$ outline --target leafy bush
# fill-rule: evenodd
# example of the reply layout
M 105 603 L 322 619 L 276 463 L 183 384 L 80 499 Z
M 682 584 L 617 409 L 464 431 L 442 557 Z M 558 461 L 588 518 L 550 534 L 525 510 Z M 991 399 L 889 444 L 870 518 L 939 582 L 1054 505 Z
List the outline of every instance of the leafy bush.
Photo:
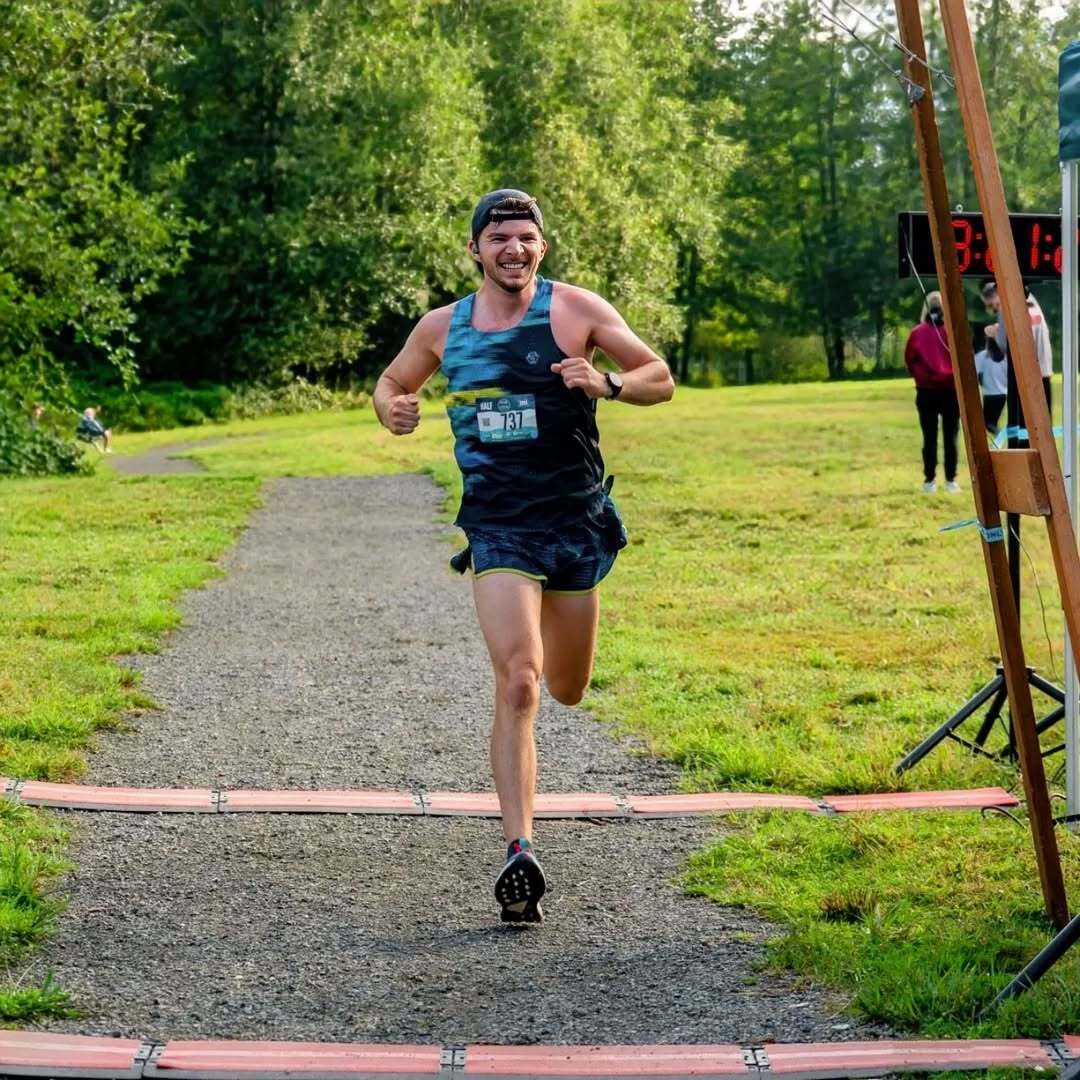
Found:
M 129 391 L 117 385 L 76 384 L 74 395 L 80 406 L 89 405 L 99 406 L 103 422 L 112 429 L 133 432 L 194 426 L 214 422 L 335 409 L 363 407 L 370 398 L 360 389 L 336 390 L 298 377 L 282 385 L 256 384 L 235 389 L 216 384 L 202 384 L 192 387 L 176 382 L 145 383 Z
M 0 404 L 0 475 L 31 476 L 86 472 L 89 466 L 82 449 L 72 438 L 65 438 L 45 426 L 32 426 L 24 413 L 5 404 Z
M 107 427 L 129 431 L 145 431 L 198 425 L 225 419 L 230 415 L 228 405 L 233 393 L 225 386 L 206 384 L 189 387 L 177 382 L 145 383 L 130 391 L 119 386 L 77 385 L 76 396 L 80 404 L 100 406 L 101 415 Z
M 264 384 L 256 384 L 234 391 L 228 400 L 227 413 L 230 418 L 243 419 L 272 415 L 280 415 L 345 408 L 354 408 L 366 405 L 369 396 L 364 392 L 357 390 L 335 391 L 321 384 L 309 382 L 300 376 L 280 387 L 271 387 Z

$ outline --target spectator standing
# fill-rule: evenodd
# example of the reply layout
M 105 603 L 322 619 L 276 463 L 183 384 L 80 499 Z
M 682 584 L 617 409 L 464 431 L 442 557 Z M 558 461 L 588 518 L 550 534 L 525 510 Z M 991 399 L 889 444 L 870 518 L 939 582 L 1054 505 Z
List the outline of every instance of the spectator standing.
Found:
M 975 355 L 975 365 L 983 395 L 983 408 L 984 422 L 989 433 L 993 435 L 998 435 L 1000 418 L 1007 401 L 1008 373 L 1008 365 L 1005 357 L 994 338 L 987 335 L 984 348 Z
M 920 323 L 910 332 L 905 348 L 905 363 L 916 384 L 916 406 L 923 438 L 922 453 L 924 476 L 923 491 L 929 495 L 936 491 L 938 421 L 940 417 L 943 436 L 945 489 L 949 494 L 961 491 L 956 479 L 958 457 L 959 407 L 955 388 L 950 349 L 947 339 L 940 291 L 927 294 Z
M 1043 382 L 1048 411 L 1053 414 L 1051 378 L 1053 373 L 1053 358 L 1049 328 L 1041 307 L 1035 297 L 1027 293 L 1026 302 L 1036 356 Z M 987 338 L 994 341 L 1008 362 L 1009 350 L 1004 321 L 1000 319 L 985 328 Z M 996 282 L 988 281 L 982 289 L 982 298 L 987 312 L 995 316 L 1000 315 L 1001 303 Z M 1025 427 L 1021 412 L 1019 426 Z

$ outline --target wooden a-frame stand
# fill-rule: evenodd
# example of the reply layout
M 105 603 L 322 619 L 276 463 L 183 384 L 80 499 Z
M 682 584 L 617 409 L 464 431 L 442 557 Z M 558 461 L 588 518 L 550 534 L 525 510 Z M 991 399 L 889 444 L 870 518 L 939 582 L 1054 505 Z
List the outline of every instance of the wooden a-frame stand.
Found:
M 1044 902 L 1051 921 L 1059 930 L 1069 922 L 1069 911 L 1024 652 L 1017 606 L 1010 581 L 1001 515 L 1008 511 L 1046 519 L 1070 642 L 1080 665 L 1080 555 L 1071 526 L 1062 473 L 1037 361 L 986 104 L 964 0 L 939 0 L 972 167 L 990 244 L 1017 388 L 1029 433 L 1030 450 L 990 450 L 987 441 L 957 255 L 918 0 L 895 0 L 902 42 L 911 55 L 905 61 L 921 173 L 929 217 L 976 510 Z

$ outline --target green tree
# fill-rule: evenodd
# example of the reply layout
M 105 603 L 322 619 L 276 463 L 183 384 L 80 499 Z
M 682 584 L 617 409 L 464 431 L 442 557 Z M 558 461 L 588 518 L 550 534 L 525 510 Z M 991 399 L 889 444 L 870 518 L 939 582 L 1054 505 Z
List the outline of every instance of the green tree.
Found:
M 478 136 L 483 119 L 464 53 L 447 44 L 426 0 L 189 0 L 164 6 L 159 25 L 177 36 L 192 58 L 168 78 L 176 99 L 160 113 L 150 153 L 152 159 L 190 156 L 184 203 L 201 224 L 187 269 L 175 287 L 146 306 L 147 367 L 156 376 L 191 378 L 193 373 L 221 381 L 271 380 L 290 372 L 348 371 L 366 351 L 383 361 L 388 329 L 416 316 L 432 297 L 461 286 L 469 272 L 460 220 L 481 181 Z
M 890 161 L 883 154 L 898 123 L 909 123 L 901 89 L 868 48 L 853 48 L 854 41 L 808 0 L 763 8 L 747 31 L 728 42 L 726 71 L 731 94 L 741 107 L 728 133 L 746 147 L 744 166 L 733 172 L 726 193 L 743 211 L 732 216 L 725 236 L 727 264 L 717 276 L 721 291 L 745 309 L 752 328 L 761 334 L 778 328 L 794 336 L 816 331 L 822 343 L 830 377 L 844 377 L 851 338 L 868 327 L 876 338 L 883 334 L 885 308 L 895 275 L 895 211 L 901 207 L 891 202 L 913 187 L 906 166 L 915 159 L 909 151 Z M 844 10 L 836 3 L 829 14 L 844 23 Z
M 442 6 L 447 33 L 474 50 L 476 73 L 484 92 L 489 117 L 483 138 L 491 184 L 525 187 L 537 196 L 548 215 L 548 273 L 608 296 L 642 332 L 661 347 L 675 352 L 685 337 L 687 324 L 699 315 L 696 283 L 702 264 L 713 257 L 724 208 L 719 193 L 737 155 L 720 129 L 730 107 L 709 82 L 713 47 L 703 32 L 698 4 L 678 2 L 641 6 L 618 0 L 554 0 L 528 5 L 502 0 L 473 5 L 462 0 Z
M 174 162 L 162 162 L 158 192 L 144 190 L 133 181 L 128 164 L 148 109 L 162 99 L 152 77 L 156 67 L 173 59 L 169 41 L 149 29 L 144 8 L 138 4 L 101 4 L 83 0 L 38 0 L 0 5 L 0 93 L 5 105 L 0 121 L 0 389 L 21 400 L 62 397 L 72 363 L 105 361 L 126 379 L 134 377 L 134 304 L 154 291 L 183 258 L 186 222 L 169 198 L 168 185 L 179 169 Z

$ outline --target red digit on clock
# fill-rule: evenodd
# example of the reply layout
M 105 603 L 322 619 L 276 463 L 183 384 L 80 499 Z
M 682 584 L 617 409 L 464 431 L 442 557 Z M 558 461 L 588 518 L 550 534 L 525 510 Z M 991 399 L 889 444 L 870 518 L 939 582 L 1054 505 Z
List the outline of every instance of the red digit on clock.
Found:
M 1036 272 L 1039 268 L 1039 247 L 1042 236 L 1041 231 L 1041 225 L 1037 222 L 1032 224 L 1031 231 L 1030 256 L 1030 269 Z
M 958 219 L 952 221 L 955 234 L 959 234 L 954 237 L 958 260 L 959 272 L 964 273 L 970 267 L 972 259 L 971 242 L 973 229 L 971 223 L 965 219 Z

